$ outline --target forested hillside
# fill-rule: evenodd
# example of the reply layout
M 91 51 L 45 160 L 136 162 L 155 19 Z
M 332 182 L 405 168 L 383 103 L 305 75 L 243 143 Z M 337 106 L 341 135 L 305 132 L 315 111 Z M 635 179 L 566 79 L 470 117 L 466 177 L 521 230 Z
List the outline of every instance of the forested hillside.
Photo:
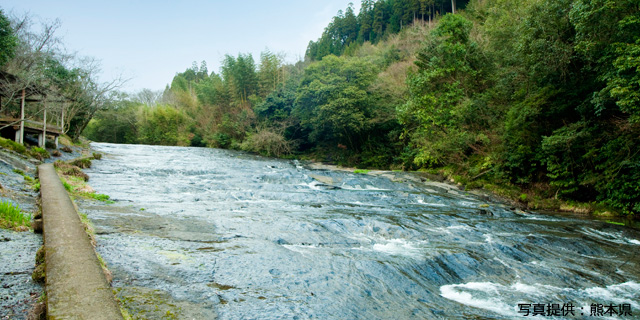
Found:
M 357 16 L 351 6 L 334 18 L 319 40 L 310 42 L 305 60 L 290 66 L 277 54 L 265 51 L 256 62 L 251 55 L 226 56 L 219 72 L 209 72 L 204 62 L 177 74 L 162 94 L 143 92 L 99 113 L 85 132 L 93 140 L 132 143 L 203 146 L 242 149 L 273 156 L 298 155 L 362 168 L 429 169 L 443 172 L 469 187 L 499 187 L 531 206 L 561 207 L 560 200 L 588 202 L 629 214 L 640 212 L 640 30 L 640 3 L 635 0 L 509 0 L 457 2 L 456 14 L 452 14 L 452 1 L 364 1 Z

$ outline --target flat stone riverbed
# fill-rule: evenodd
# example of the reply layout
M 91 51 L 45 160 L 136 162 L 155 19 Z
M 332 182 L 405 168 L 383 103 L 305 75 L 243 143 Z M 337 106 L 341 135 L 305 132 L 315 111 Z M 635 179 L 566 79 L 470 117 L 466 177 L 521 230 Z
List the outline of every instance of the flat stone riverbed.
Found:
M 506 319 L 523 316 L 528 304 L 532 313 L 534 304 L 575 306 L 576 318 L 589 314 L 591 304 L 611 305 L 634 313 L 626 319 L 640 318 L 640 232 L 600 221 L 517 211 L 441 183 L 424 181 L 409 173 L 395 172 L 360 174 L 342 171 L 312 169 L 294 161 L 263 158 L 243 153 L 215 149 L 99 144 L 92 147 L 106 156 L 87 171 L 96 192 L 111 195 L 113 205 L 79 201 L 80 211 L 87 214 L 96 227 L 98 249 L 114 276 L 113 286 L 130 313 L 142 318 L 253 319 L 421 319 L 481 318 Z

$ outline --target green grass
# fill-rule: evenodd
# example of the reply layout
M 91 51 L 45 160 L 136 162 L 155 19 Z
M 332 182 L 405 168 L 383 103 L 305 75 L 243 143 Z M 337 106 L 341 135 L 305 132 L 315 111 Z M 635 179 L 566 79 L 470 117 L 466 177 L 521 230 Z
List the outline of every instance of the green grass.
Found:
M 623 226 L 625 226 L 625 224 L 620 222 L 618 222 L 607 220 L 606 222 L 610 224 L 618 225 Z
M 26 148 L 22 145 L 15 142 L 11 140 L 3 138 L 0 138 L 0 147 L 10 150 L 14 151 L 21 154 L 26 154 Z
M 109 196 L 105 194 L 101 194 L 93 192 L 81 192 L 83 193 L 79 193 L 79 195 L 87 198 L 91 198 L 100 201 L 110 204 L 116 203 L 113 201 L 111 201 Z
M 73 186 L 66 182 L 65 180 L 61 179 L 63 185 L 65 189 L 69 192 L 73 192 L 75 190 Z
M 29 152 L 29 153 L 31 156 L 40 160 L 47 159 L 51 157 L 51 156 L 47 150 L 43 148 L 35 147 L 33 147 Z
M 110 198 L 109 196 L 104 194 L 92 193 L 91 196 L 93 198 L 100 201 L 105 201 L 105 202 L 109 200 Z
M 27 228 L 31 226 L 31 214 L 25 215 L 19 207 L 19 206 L 7 201 L 2 201 L 0 204 L 0 227 L 10 229 L 18 228 L 22 226 L 27 227 Z
M 61 182 L 71 197 L 76 197 L 89 198 L 104 202 L 108 204 L 113 204 L 115 201 L 111 201 L 108 195 L 96 193 L 91 188 L 87 188 L 87 183 L 88 177 L 79 167 L 59 161 L 55 161 L 54 165 L 60 177 Z M 82 190 L 90 190 L 89 192 Z
M 362 169 L 358 169 L 354 170 L 354 173 L 359 174 L 367 174 L 371 171 L 370 170 Z

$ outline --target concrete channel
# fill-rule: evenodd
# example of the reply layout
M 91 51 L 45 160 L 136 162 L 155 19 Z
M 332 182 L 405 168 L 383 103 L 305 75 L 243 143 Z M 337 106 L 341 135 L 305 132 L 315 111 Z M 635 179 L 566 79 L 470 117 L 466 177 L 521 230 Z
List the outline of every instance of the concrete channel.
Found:
M 39 166 L 39 173 L 42 202 L 46 273 L 47 319 L 122 319 L 122 315 L 111 288 L 106 279 L 93 248 L 75 208 L 56 172 L 52 164 L 44 164 Z

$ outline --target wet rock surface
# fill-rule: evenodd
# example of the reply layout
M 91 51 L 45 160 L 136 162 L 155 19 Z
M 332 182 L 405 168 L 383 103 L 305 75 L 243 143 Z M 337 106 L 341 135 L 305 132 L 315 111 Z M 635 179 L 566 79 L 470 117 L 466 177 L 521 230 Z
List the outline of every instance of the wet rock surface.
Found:
M 518 303 L 571 304 L 589 309 L 589 304 L 628 304 L 635 313 L 628 318 L 640 317 L 640 232 L 607 223 L 566 216 L 526 213 L 424 177 L 400 172 L 373 172 L 362 174 L 310 167 L 295 161 L 268 159 L 237 152 L 212 149 L 94 144 L 106 156 L 87 171 L 97 192 L 110 195 L 115 204 L 79 201 L 80 211 L 87 214 L 96 227 L 98 250 L 114 274 L 113 284 L 126 307 L 137 316 L 155 318 L 161 313 L 185 317 L 233 319 L 251 318 L 272 319 L 291 318 L 310 319 L 512 318 L 519 316 Z
M 35 263 L 35 253 L 42 244 L 42 236 L 29 232 L 17 232 L 8 230 L 0 229 L 0 315 L 0 319 L 26 319 L 28 313 L 34 304 L 41 295 L 43 290 L 42 286 L 32 281 L 31 276 Z
M 42 244 L 42 236 L 28 231 L 18 232 L 11 230 L 0 229 L 0 319 L 26 319 L 29 312 L 43 291 L 43 286 L 32 281 L 31 276 L 35 266 L 35 253 Z M 37 194 L 25 181 L 23 176 L 15 172 L 15 168 L 21 170 L 33 178 L 35 173 L 35 164 L 23 157 L 13 152 L 0 149 L 0 186 L 0 201 L 7 201 L 17 205 L 25 212 L 33 213 L 37 210 L 36 203 Z

